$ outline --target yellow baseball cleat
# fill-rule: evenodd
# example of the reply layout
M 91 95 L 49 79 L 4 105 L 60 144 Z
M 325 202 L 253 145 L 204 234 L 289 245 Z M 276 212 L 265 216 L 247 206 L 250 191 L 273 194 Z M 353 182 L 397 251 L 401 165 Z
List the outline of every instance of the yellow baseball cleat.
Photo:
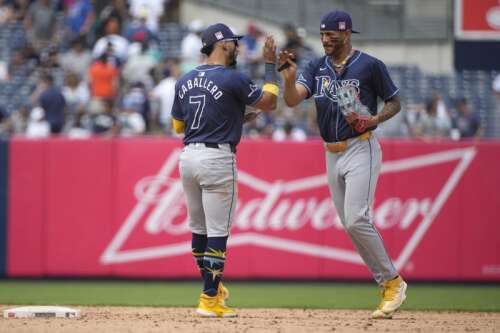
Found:
M 237 312 L 223 304 L 221 299 L 218 295 L 214 296 L 209 296 L 203 293 L 200 296 L 199 304 L 196 310 L 197 314 L 203 317 L 237 317 Z
M 393 314 L 397 311 L 406 299 L 406 295 L 407 285 L 405 281 L 399 276 L 397 278 L 384 282 L 381 292 L 382 299 L 378 307 L 372 314 L 372 319 L 391 319 Z
M 225 305 L 230 295 L 229 290 L 221 283 L 223 282 L 219 282 L 218 292 L 217 295 L 222 303 L 223 304 Z

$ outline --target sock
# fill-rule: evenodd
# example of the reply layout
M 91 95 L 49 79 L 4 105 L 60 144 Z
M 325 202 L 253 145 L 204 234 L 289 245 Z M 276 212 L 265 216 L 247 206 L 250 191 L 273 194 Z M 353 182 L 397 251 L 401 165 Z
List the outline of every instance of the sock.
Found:
M 202 279 L 204 279 L 204 265 L 203 258 L 206 250 L 207 242 L 207 235 L 204 235 L 192 233 L 192 254 L 197 266 L 199 269 Z
M 215 296 L 217 293 L 219 283 L 221 279 L 224 268 L 225 259 L 226 251 L 226 246 L 228 237 L 227 236 L 223 237 L 208 237 L 207 248 L 203 259 L 204 267 L 204 293 L 210 296 Z

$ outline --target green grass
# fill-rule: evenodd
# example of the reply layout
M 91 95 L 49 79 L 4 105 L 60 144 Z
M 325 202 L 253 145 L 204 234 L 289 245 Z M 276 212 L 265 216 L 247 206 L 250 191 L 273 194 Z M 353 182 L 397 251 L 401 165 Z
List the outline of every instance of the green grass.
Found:
M 127 281 L 66 281 L 0 280 L 0 304 L 89 305 L 161 306 L 163 307 L 194 306 L 200 292 L 201 283 L 189 282 Z M 230 305 L 241 308 L 306 308 L 329 309 L 370 309 L 377 305 L 378 299 L 377 290 L 373 283 L 308 283 L 270 282 L 227 282 L 231 294 Z M 407 301 L 403 307 L 407 309 L 435 310 L 500 311 L 500 286 L 410 284 Z

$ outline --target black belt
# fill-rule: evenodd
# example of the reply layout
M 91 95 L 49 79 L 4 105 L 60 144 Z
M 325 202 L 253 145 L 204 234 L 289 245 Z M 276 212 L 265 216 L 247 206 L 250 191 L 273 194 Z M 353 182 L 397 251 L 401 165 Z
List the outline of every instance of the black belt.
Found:
M 211 148 L 220 149 L 220 148 L 219 144 L 215 143 L 203 143 L 207 148 Z M 229 144 L 231 152 L 234 153 L 236 153 L 236 149 L 235 145 L 231 144 Z

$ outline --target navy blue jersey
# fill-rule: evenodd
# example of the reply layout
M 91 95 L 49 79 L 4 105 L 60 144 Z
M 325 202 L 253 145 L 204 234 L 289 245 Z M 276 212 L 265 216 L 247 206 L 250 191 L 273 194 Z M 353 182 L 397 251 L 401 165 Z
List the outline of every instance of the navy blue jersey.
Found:
M 237 146 L 241 138 L 244 115 L 246 105 L 253 105 L 258 102 L 264 92 L 252 82 L 248 76 L 233 69 L 227 68 L 221 65 L 201 65 L 183 76 L 176 84 L 176 94 L 172 111 L 172 117 L 185 122 L 185 131 L 184 144 L 199 142 L 210 143 L 229 143 Z
M 348 62 L 343 72 L 339 76 L 335 71 L 330 57 L 326 56 L 309 62 L 304 71 L 299 76 L 296 82 L 306 87 L 308 93 L 307 99 L 314 95 L 317 112 L 317 119 L 321 135 L 324 141 L 329 142 L 341 141 L 359 135 L 346 121 L 337 104 L 336 87 L 350 85 L 356 87 L 361 103 L 366 106 L 372 116 L 377 114 L 377 97 L 385 101 L 396 95 L 399 89 L 393 83 L 383 62 L 373 57 L 359 51 L 355 51 Z

